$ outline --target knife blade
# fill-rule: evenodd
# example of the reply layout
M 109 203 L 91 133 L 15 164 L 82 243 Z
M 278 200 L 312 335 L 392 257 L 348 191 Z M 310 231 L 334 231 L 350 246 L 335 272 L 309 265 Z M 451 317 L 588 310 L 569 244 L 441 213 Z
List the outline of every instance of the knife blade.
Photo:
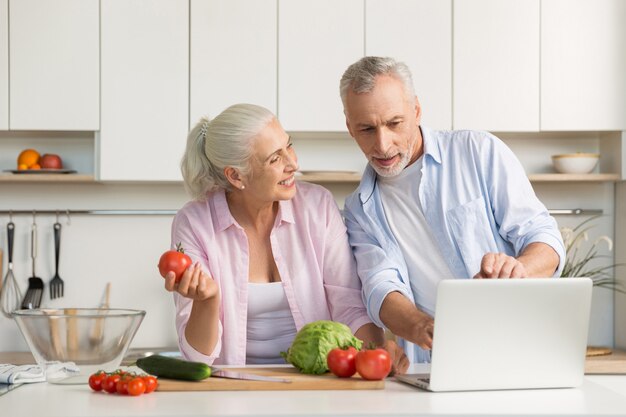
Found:
M 211 367 L 211 377 L 216 377 L 243 380 L 264 381 L 268 382 L 289 383 L 293 382 L 290 379 L 274 377 L 258 375 L 254 374 L 246 373 L 235 371 L 229 371 L 213 367 Z

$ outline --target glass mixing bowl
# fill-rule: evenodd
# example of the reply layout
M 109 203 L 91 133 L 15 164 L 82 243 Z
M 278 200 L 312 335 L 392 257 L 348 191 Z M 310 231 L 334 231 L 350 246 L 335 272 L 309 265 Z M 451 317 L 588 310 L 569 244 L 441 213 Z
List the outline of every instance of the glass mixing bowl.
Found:
M 122 360 L 146 313 L 142 310 L 116 309 L 63 308 L 65 309 L 39 309 L 14 311 L 13 316 L 36 361 L 46 372 L 47 382 L 66 383 L 85 383 L 90 375 L 98 370 L 111 371 L 119 367 Z M 52 374 L 53 364 L 59 362 L 72 362 L 80 368 L 80 372 L 71 376 Z

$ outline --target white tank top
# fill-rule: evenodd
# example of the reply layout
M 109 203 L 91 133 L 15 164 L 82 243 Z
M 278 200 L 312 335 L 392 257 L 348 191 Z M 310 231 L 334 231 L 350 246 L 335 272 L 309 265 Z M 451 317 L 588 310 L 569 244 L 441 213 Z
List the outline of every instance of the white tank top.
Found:
M 295 324 L 285 293 L 282 282 L 272 283 L 248 283 L 248 302 L 246 360 L 246 364 L 277 364 L 286 363 L 280 355 L 280 351 L 287 351 L 291 344 L 297 332 Z

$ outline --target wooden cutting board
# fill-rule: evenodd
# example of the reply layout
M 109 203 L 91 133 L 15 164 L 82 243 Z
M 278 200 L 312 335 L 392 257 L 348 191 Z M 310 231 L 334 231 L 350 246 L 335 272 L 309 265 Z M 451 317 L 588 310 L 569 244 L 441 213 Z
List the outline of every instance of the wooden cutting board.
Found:
M 291 383 L 243 380 L 230 379 L 213 377 L 200 381 L 182 381 L 159 378 L 157 391 L 238 391 L 261 390 L 266 391 L 281 390 L 361 390 L 384 389 L 384 380 L 376 381 L 367 381 L 356 375 L 351 378 L 339 378 L 329 373 L 321 375 L 307 375 L 299 373 L 295 368 L 282 367 L 272 368 L 226 368 L 230 370 L 260 375 L 280 377 L 290 379 Z
M 613 350 L 611 354 L 599 356 L 589 356 L 586 358 L 585 369 L 585 374 L 626 374 L 626 351 Z

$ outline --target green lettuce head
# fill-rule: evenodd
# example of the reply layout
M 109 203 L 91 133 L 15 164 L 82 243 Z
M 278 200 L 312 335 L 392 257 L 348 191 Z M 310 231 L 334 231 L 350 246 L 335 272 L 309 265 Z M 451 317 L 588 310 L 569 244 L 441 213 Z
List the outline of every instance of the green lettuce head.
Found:
M 345 348 L 352 346 L 359 350 L 362 345 L 362 341 L 354 337 L 349 327 L 341 323 L 325 320 L 321 320 L 307 324 L 301 328 L 287 352 L 281 352 L 281 356 L 289 363 L 293 365 L 303 373 L 308 374 L 322 374 L 329 371 L 327 364 L 327 356 L 330 350 L 338 347 Z

